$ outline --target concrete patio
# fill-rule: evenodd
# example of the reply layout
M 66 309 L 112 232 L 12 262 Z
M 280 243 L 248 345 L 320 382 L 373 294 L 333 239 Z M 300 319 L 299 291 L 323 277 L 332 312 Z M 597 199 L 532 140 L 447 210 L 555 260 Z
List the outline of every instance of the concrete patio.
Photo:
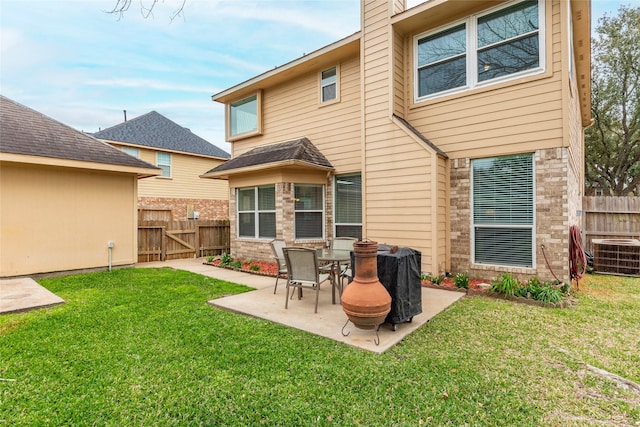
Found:
M 340 304 L 332 304 L 332 289 L 329 283 L 323 283 L 320 291 L 318 313 L 314 313 L 315 296 L 313 291 L 305 290 L 303 299 L 298 300 L 296 295 L 289 303 L 289 309 L 284 309 L 286 280 L 280 279 L 276 295 L 273 293 L 275 278 L 234 271 L 204 264 L 204 258 L 138 264 L 137 267 L 168 267 L 185 270 L 227 281 L 247 285 L 257 290 L 207 301 L 212 306 L 242 314 L 260 318 L 315 334 L 340 342 L 374 352 L 381 353 L 403 340 L 407 335 L 414 331 L 462 297 L 463 293 L 422 287 L 422 313 L 413 317 L 411 322 L 398 324 L 396 332 L 392 330 L 392 325 L 382 324 L 376 337 L 376 331 L 358 329 L 350 322 L 345 326 L 347 318 Z M 375 342 L 379 337 L 379 345 Z

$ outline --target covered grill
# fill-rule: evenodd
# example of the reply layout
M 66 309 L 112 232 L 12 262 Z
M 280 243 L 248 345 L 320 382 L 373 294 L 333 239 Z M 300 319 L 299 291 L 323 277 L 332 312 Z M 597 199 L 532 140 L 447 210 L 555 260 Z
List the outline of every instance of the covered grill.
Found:
M 414 316 L 422 313 L 422 287 L 420 275 L 421 265 L 421 252 L 410 248 L 404 247 L 397 248 L 397 251 L 392 251 L 392 246 L 382 244 L 378 246 L 377 259 L 377 271 L 379 280 L 389 293 L 392 299 L 390 311 L 386 317 L 385 322 L 390 323 L 395 331 L 399 323 L 410 322 Z M 354 268 L 354 275 L 356 275 L 353 251 L 352 253 L 352 264 Z

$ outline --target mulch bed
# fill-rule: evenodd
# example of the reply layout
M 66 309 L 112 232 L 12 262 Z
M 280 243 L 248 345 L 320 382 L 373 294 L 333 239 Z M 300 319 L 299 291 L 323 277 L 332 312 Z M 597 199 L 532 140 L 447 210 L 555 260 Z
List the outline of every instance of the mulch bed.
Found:
M 508 297 L 504 295 L 496 294 L 490 292 L 490 288 L 481 285 L 491 284 L 487 280 L 469 279 L 469 289 L 457 288 L 451 276 L 443 279 L 440 284 L 434 284 L 427 280 L 422 280 L 422 286 L 430 288 L 465 293 L 471 296 L 476 295 L 505 300 L 544 307 L 561 308 L 571 307 L 576 302 L 570 299 L 555 304 L 538 301 L 529 298 L 519 297 Z M 263 276 L 276 277 L 278 269 L 277 263 L 271 262 L 259 261 L 243 262 L 242 267 L 238 269 L 234 267 L 226 265 L 221 265 L 221 259 L 215 259 L 211 262 L 204 262 L 204 264 L 222 268 L 230 269 Z M 256 266 L 260 267 L 256 271 Z M 251 269 L 252 265 L 254 269 Z

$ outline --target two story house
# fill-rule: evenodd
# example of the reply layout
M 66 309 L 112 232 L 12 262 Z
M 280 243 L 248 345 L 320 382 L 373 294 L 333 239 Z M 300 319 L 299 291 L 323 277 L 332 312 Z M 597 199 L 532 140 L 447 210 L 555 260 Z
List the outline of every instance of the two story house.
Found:
M 162 169 L 162 174 L 152 179 L 141 181 L 138 187 L 138 206 L 141 211 L 141 219 L 145 219 L 147 211 L 161 210 L 170 211 L 172 220 L 201 219 L 228 219 L 228 209 L 229 191 L 227 182 L 219 181 L 212 183 L 199 177 L 203 170 L 214 167 L 227 161 L 230 154 L 155 111 L 145 114 L 96 132 L 93 136 L 135 157 L 156 165 Z
M 492 279 L 502 272 L 512 272 L 523 278 L 551 279 L 554 274 L 568 281 L 569 227 L 580 223 L 584 176 L 583 131 L 590 123 L 590 0 L 430 0 L 408 10 L 404 0 L 361 0 L 361 31 L 214 95 L 211 99 L 226 105 L 227 140 L 232 143 L 232 159 L 202 175 L 229 181 L 233 256 L 244 258 L 270 258 L 269 241 L 281 237 L 291 245 L 315 247 L 336 236 L 352 236 L 416 249 L 422 252 L 422 270 L 431 274 L 467 272 L 473 277 Z

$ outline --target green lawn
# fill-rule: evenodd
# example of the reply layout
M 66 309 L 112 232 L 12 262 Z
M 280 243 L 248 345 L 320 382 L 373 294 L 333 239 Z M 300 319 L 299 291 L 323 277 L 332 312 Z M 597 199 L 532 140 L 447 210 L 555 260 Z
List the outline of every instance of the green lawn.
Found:
M 41 284 L 66 300 L 66 304 L 43 310 L 0 316 L 0 425 L 100 425 L 123 426 L 156 425 L 244 425 L 437 426 L 640 425 L 640 395 L 588 370 L 589 364 L 640 384 L 640 279 L 589 275 L 576 295 L 579 304 L 570 309 L 550 309 L 479 297 L 465 297 L 381 356 L 263 320 L 238 315 L 206 305 L 206 300 L 249 289 L 195 274 L 167 269 L 126 269 L 109 272 L 39 280 Z

